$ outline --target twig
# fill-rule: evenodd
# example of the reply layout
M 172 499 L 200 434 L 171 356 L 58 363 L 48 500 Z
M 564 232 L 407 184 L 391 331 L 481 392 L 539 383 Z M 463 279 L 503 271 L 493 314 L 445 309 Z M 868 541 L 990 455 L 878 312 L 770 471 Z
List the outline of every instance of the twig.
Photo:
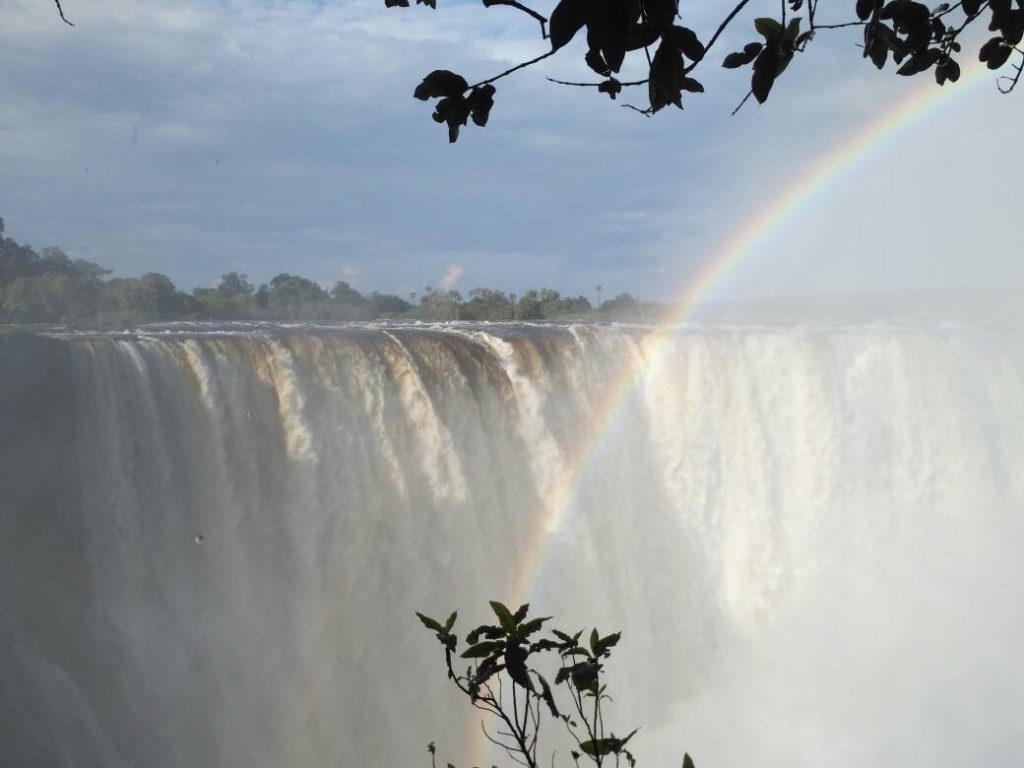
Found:
M 469 88 L 477 88 L 497 81 L 517 71 L 535 64 L 553 55 L 557 51 L 551 50 L 535 58 L 517 65 L 495 76 L 477 83 Z
M 600 87 L 601 83 L 597 83 L 575 82 L 565 81 L 549 77 L 546 77 L 547 80 L 553 83 L 569 86 L 580 87 Z M 618 84 L 623 87 L 631 87 L 635 86 L 646 85 L 649 83 L 649 79 L 635 81 L 621 82 Z
M 737 107 L 732 111 L 731 116 L 735 116 L 738 112 L 744 105 L 749 98 L 753 93 L 752 89 L 747 92 L 747 93 Z
M 651 108 L 643 109 L 630 104 L 622 104 L 621 106 L 628 109 L 632 110 L 648 118 L 652 117 L 652 113 L 650 109 Z
M 516 0 L 483 0 L 483 6 L 490 7 L 496 5 L 503 5 L 515 8 L 529 15 L 535 19 L 540 23 L 542 31 L 542 37 L 546 40 L 548 36 L 546 26 L 548 19 L 537 12 L 527 7 Z
M 72 26 L 76 26 L 67 19 L 63 11 L 60 0 L 54 0 L 60 17 L 67 25 Z

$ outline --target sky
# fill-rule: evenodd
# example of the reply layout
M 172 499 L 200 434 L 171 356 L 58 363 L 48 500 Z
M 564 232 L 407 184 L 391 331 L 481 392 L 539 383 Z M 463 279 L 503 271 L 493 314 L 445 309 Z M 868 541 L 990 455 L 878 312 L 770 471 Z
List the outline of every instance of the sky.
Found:
M 865 129 L 877 116 L 935 85 L 930 77 L 902 78 L 863 61 L 855 33 L 821 34 L 778 81 L 767 105 L 750 102 L 735 116 L 729 115 L 746 91 L 747 72 L 720 69 L 720 58 L 754 37 L 752 18 L 777 11 L 777 3 L 753 3 L 696 73 L 708 92 L 687 95 L 684 111 L 669 109 L 649 120 L 590 90 L 553 85 L 543 77 L 590 80 L 579 39 L 554 58 L 499 82 L 489 127 L 468 126 L 455 146 L 411 92 L 426 72 L 444 67 L 481 80 L 545 50 L 535 21 L 509 8 L 440 0 L 436 12 L 424 6 L 386 9 L 382 0 L 146 0 L 64 0 L 74 28 L 61 24 L 48 0 L 5 0 L 0 18 L 0 209 L 9 236 L 37 247 L 59 245 L 71 256 L 98 261 L 120 275 L 165 272 L 183 289 L 215 284 L 222 273 L 239 270 L 260 283 L 281 272 L 300 274 L 327 285 L 343 279 L 359 290 L 406 294 L 429 285 L 463 291 L 482 285 L 517 292 L 546 285 L 572 295 L 631 293 L 647 300 L 672 301 L 731 238 L 819 159 Z M 1024 288 L 1022 206 L 1017 186 L 1023 160 L 1018 151 L 1024 92 L 1002 97 L 988 75 L 863 157 L 753 248 L 714 288 L 712 299 L 921 290 Z M 707 41 L 721 16 L 721 2 L 686 2 L 683 21 Z M 622 100 L 644 103 L 642 88 Z

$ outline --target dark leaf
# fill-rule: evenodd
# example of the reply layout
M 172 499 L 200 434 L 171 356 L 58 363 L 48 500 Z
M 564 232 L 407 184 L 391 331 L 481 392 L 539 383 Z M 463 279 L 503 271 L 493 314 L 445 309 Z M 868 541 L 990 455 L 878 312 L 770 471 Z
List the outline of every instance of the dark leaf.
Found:
M 856 16 L 862 21 L 867 20 L 871 15 L 881 4 L 881 0 L 857 0 L 856 5 Z
M 604 59 L 599 48 L 590 48 L 585 56 L 585 62 L 594 72 L 602 76 L 607 77 L 612 73 Z
M 454 611 L 448 618 L 444 626 L 444 632 L 449 634 L 453 627 L 457 618 L 457 611 Z
M 1014 46 L 1019 45 L 1024 37 L 1024 10 L 1017 9 L 1006 13 L 1001 27 L 1005 40 L 1009 45 Z
M 767 99 L 778 73 L 779 57 L 774 48 L 765 48 L 758 56 L 754 64 L 751 82 L 751 90 L 758 102 L 763 104 Z
M 763 17 L 755 19 L 755 29 L 770 43 L 779 40 L 783 33 L 783 28 L 780 22 L 772 18 Z
M 634 24 L 629 30 L 626 39 L 626 50 L 631 51 L 650 46 L 657 41 L 661 33 L 649 23 L 643 22 L 644 23 Z
M 414 91 L 414 97 L 423 101 L 433 98 L 452 97 L 459 96 L 468 89 L 468 84 L 463 77 L 447 70 L 435 70 L 426 76 Z
M 544 677 L 538 673 L 537 676 L 541 684 L 541 695 L 548 707 L 553 717 L 558 718 L 561 716 L 556 706 L 550 686 Z
M 517 636 L 524 638 L 539 630 L 545 622 L 551 619 L 551 617 L 539 617 L 531 620 L 520 625 L 517 632 Z M 622 86 L 618 81 L 613 79 L 605 82 L 611 82 L 617 84 L 620 91 Z M 603 82 L 601 85 L 605 85 Z
M 495 91 L 495 87 L 489 84 L 473 89 L 468 100 L 470 109 L 471 118 L 476 125 L 483 127 L 487 124 L 490 112 L 493 107 L 493 98 Z
M 693 61 L 699 61 L 703 59 L 705 52 L 705 48 L 693 31 L 685 27 L 674 26 L 665 31 L 665 36 L 673 42 L 683 53 L 687 58 Z
M 982 62 L 987 62 L 992 59 L 995 54 L 999 52 L 999 49 L 1004 47 L 1002 38 L 999 35 L 988 40 L 985 44 L 981 46 L 979 53 L 979 60 Z
M 751 42 L 746 45 L 742 52 L 736 52 L 728 54 L 723 62 L 723 68 L 738 68 L 748 64 L 756 58 L 763 48 L 763 44 L 759 42 Z
M 505 658 L 506 670 L 515 683 L 529 690 L 534 690 L 530 676 L 525 663 L 528 655 L 527 651 L 521 646 L 510 639 L 505 648 Z
M 445 628 L 436 620 L 416 611 L 416 614 L 425 627 L 439 633 L 445 633 Z
M 549 35 L 553 51 L 557 50 L 568 44 L 584 25 L 586 23 L 589 6 L 588 0 L 561 0 L 551 14 L 549 25 Z
M 797 38 L 799 37 L 800 33 L 801 17 L 796 17 L 791 19 L 785 30 L 784 39 L 789 45 L 795 47 Z
M 510 632 L 515 628 L 516 622 L 512 614 L 506 606 L 500 602 L 496 601 L 490 601 L 490 605 L 499 620 L 501 626 L 506 632 Z
M 685 753 L 684 756 L 682 768 L 695 768 L 694 763 L 692 759 L 688 753 Z
M 990 70 L 994 70 L 998 69 L 1004 65 L 1011 54 L 1013 49 L 1004 45 L 999 45 L 994 51 L 990 53 L 985 63 Z
M 595 655 L 601 655 L 606 653 L 620 641 L 621 637 L 621 632 L 617 632 L 600 639 L 597 643 L 594 651 Z
M 956 82 L 960 79 L 961 70 L 957 62 L 952 59 L 947 59 L 938 66 L 935 73 L 936 81 L 941 87 L 947 81 Z
M 491 655 L 495 651 L 501 650 L 505 645 L 503 641 L 499 640 L 488 640 L 473 645 L 466 649 L 461 655 L 462 658 L 484 658 Z
M 668 28 L 674 23 L 678 10 L 678 0 L 643 0 L 643 7 L 644 13 L 647 19 L 656 29 L 663 30 Z
M 670 103 L 682 109 L 682 84 L 685 77 L 682 54 L 679 48 L 664 38 L 654 55 L 650 70 L 648 87 L 651 109 L 655 113 Z

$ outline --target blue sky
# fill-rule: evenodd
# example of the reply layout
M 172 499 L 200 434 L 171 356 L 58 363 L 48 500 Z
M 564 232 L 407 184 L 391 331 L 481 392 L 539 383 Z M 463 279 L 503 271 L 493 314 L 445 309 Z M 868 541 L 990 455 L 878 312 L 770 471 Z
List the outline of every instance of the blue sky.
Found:
M 362 291 L 408 292 L 443 283 L 465 291 L 480 284 L 514 291 L 549 285 L 569 293 L 625 292 L 668 301 L 722 242 L 819 156 L 931 81 L 877 72 L 860 58 L 855 34 L 822 35 L 782 78 L 765 107 L 750 103 L 735 118 L 728 115 L 744 93 L 745 74 L 717 68 L 722 55 L 752 38 L 752 17 L 777 10 L 777 2 L 756 4 L 698 73 L 709 92 L 688 97 L 686 111 L 668 110 L 649 121 L 588 90 L 551 86 L 542 77 L 585 78 L 580 40 L 558 57 L 499 83 L 491 124 L 484 130 L 469 126 L 454 147 L 411 92 L 424 73 L 441 66 L 480 80 L 544 50 L 534 21 L 510 9 L 438 0 L 440 8 L 384 9 L 382 0 L 320 2 L 65 0 L 75 28 L 60 24 L 46 0 L 7 0 L 0 25 L 0 209 L 10 236 L 37 246 L 60 245 L 72 255 L 97 260 L 124 275 L 163 271 L 184 288 L 215 283 L 219 274 L 236 269 L 261 282 L 284 270 L 328 283 L 344 278 Z M 1022 205 L 1017 188 L 1023 93 L 1004 97 L 995 92 L 994 76 L 959 96 L 865 158 L 752 253 L 719 288 L 716 298 L 920 289 L 1024 287 Z M 721 3 L 694 2 L 685 19 L 706 41 L 721 12 Z

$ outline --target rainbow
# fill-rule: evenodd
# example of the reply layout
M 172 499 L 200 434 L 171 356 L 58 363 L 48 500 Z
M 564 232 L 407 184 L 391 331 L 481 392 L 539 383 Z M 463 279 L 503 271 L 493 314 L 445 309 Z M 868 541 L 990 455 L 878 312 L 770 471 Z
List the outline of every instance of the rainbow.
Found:
M 747 221 L 706 260 L 698 272 L 682 286 L 677 303 L 658 328 L 645 340 L 643 357 L 624 367 L 619 376 L 609 383 L 589 427 L 570 448 L 562 472 L 547 493 L 539 510 L 518 568 L 506 595 L 508 604 L 513 607 L 528 601 L 543 572 L 555 531 L 559 529 L 572 509 L 580 487 L 593 461 L 616 431 L 616 427 L 645 372 L 655 364 L 671 338 L 696 312 L 733 269 L 754 252 L 758 246 L 798 216 L 807 205 L 819 197 L 863 159 L 894 141 L 909 128 L 963 94 L 991 73 L 981 64 L 975 62 L 965 67 L 959 82 L 940 88 L 931 83 L 918 89 L 909 97 L 864 126 L 815 162 L 770 204 Z M 486 764 L 487 743 L 479 736 L 472 753 L 481 757 L 474 765 Z

